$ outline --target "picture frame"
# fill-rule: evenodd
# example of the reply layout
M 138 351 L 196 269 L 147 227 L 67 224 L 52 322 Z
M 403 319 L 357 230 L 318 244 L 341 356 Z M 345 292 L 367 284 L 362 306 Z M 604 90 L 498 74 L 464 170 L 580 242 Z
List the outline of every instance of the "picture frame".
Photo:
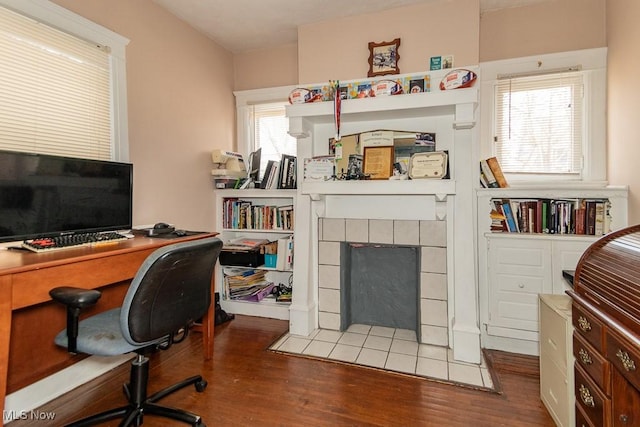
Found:
M 372 77 L 393 74 L 400 74 L 400 70 L 398 64 L 400 57 L 399 50 L 400 42 L 400 38 L 396 38 L 390 42 L 383 42 L 379 43 L 371 42 L 368 43 L 369 53 L 369 70 L 367 76 Z
M 393 175 L 394 152 L 394 146 L 372 146 L 364 148 L 363 163 L 362 167 L 364 175 L 368 175 L 372 179 L 388 179 Z

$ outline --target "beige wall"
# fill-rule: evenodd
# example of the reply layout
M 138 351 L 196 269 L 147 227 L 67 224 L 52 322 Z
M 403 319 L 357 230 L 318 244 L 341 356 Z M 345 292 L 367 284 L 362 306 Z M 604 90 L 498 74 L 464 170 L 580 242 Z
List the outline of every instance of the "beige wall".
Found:
M 235 111 L 233 95 L 233 59 L 231 54 L 149 0 L 54 0 L 60 5 L 131 40 L 126 50 L 130 159 L 134 165 L 134 224 L 147 224 L 162 221 L 175 223 L 177 227 L 198 230 L 214 230 L 214 204 L 210 171 L 211 167 L 210 152 L 213 147 L 232 149 L 235 128 Z
M 281 46 L 235 54 L 233 60 L 234 65 L 235 81 L 234 90 L 243 90 L 272 87 L 294 85 L 298 83 L 297 79 L 298 75 L 298 65 L 297 44 L 294 43 Z
M 384 12 L 368 14 L 305 25 L 298 28 L 298 53 L 299 83 L 321 83 L 331 79 L 346 80 L 366 77 L 368 70 L 369 42 L 391 41 L 399 37 L 401 41 L 398 64 L 401 74 L 429 70 L 429 57 L 453 53 L 455 66 L 473 65 L 478 64 L 479 0 L 435 0 L 430 3 L 393 9 Z
M 629 224 L 640 224 L 640 146 L 640 89 L 635 79 L 640 69 L 640 57 L 637 52 L 640 45 L 640 2 L 623 0 L 607 0 L 608 77 L 608 178 L 611 184 L 626 184 L 630 185 L 629 210 Z
M 480 62 L 528 56 L 545 53 L 551 53 L 607 46 L 606 35 L 605 0 L 551 0 L 524 7 L 502 9 L 483 13 L 480 19 Z

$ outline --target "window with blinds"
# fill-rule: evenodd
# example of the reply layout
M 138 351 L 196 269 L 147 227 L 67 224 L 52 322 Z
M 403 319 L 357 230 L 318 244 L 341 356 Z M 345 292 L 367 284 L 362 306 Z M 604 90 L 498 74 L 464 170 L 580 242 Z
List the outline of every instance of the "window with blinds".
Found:
M 580 178 L 583 154 L 583 76 L 581 72 L 563 72 L 553 74 L 500 78 L 495 87 L 495 123 L 494 150 L 504 172 L 512 174 L 555 174 L 570 178 Z
M 4 8 L 0 7 L 0 149 L 108 160 L 112 159 L 111 76 L 110 54 L 108 48 L 78 38 Z
M 278 103 L 270 103 L 256 104 L 251 106 L 252 112 L 252 119 L 254 131 L 254 151 L 261 147 L 261 169 L 260 176 L 263 176 L 268 160 L 280 161 L 283 154 L 296 155 L 296 139 L 292 137 L 288 134 L 288 119 L 285 114 L 285 102 Z

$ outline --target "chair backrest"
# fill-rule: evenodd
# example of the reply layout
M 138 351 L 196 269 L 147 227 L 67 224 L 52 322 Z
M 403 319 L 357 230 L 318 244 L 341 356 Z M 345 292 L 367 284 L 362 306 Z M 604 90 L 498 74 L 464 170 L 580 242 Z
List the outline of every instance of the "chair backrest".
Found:
M 214 268 L 223 245 L 222 240 L 213 237 L 191 241 L 171 244 L 156 250 L 144 261 L 133 279 L 123 302 L 120 320 L 123 336 L 129 342 L 136 345 L 154 342 L 173 333 L 199 319 L 206 313 L 211 303 L 211 290 Z

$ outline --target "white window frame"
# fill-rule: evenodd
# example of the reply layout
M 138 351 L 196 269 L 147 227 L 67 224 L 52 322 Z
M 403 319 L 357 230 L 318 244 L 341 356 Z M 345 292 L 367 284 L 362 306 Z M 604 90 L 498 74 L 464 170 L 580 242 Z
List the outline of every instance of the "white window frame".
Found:
M 56 4 L 45 0 L 0 0 L 0 5 L 67 33 L 78 37 L 110 48 L 111 52 L 112 116 L 112 160 L 125 162 L 129 161 L 128 123 L 125 49 L 130 40 Z
M 584 75 L 583 168 L 578 179 L 567 178 L 563 181 L 558 180 L 558 176 L 534 175 L 506 175 L 510 186 L 545 183 L 555 185 L 606 185 L 606 78 L 607 48 L 596 48 L 581 50 L 480 63 L 480 101 L 481 133 L 480 158 L 487 158 L 495 155 L 493 142 L 495 122 L 495 109 L 494 88 L 499 76 L 507 74 L 520 75 L 549 72 L 565 69 L 579 65 Z
M 239 91 L 234 91 L 234 95 L 236 99 L 237 145 L 236 150 L 242 154 L 247 160 L 249 154 L 256 149 L 255 145 L 251 107 L 256 104 L 275 102 L 286 102 L 290 93 L 297 86 L 282 86 L 276 87 Z

